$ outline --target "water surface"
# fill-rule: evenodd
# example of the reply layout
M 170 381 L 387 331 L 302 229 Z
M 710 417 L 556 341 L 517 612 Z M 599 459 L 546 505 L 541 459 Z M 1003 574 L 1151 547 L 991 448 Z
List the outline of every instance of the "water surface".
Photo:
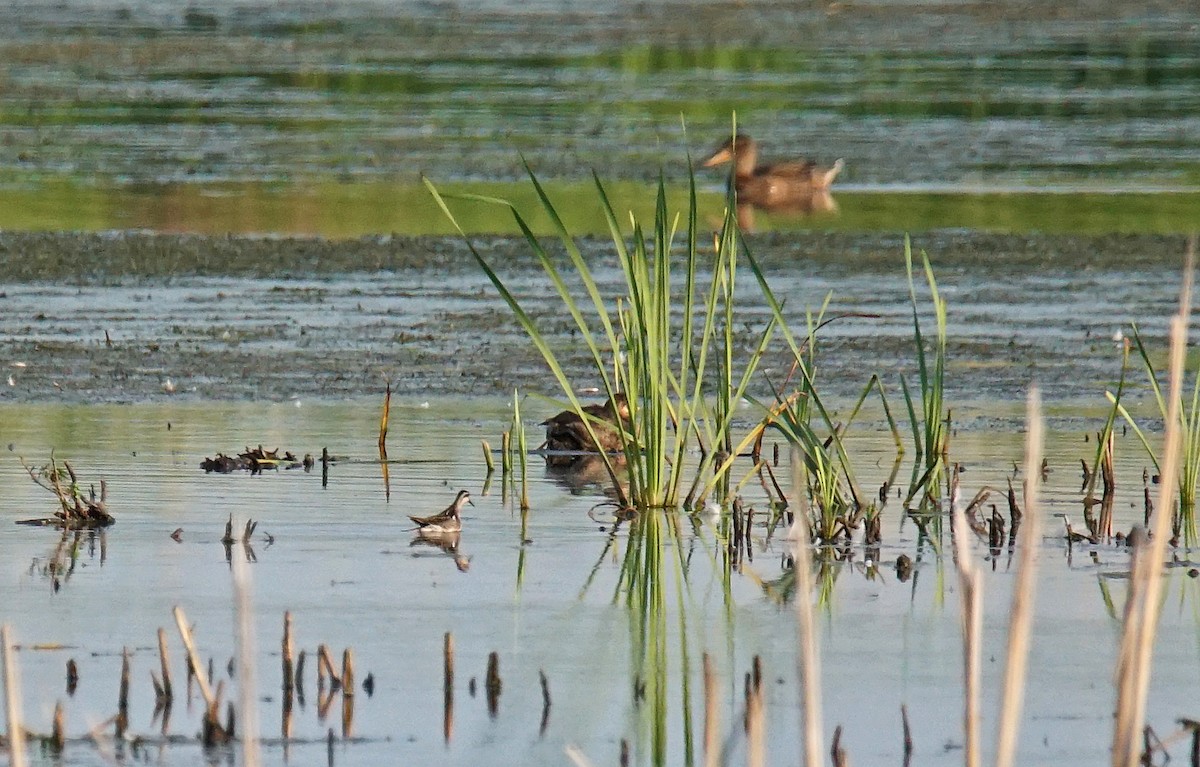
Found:
M 334 728 L 338 764 L 376 764 L 393 758 L 439 764 L 560 762 L 564 745 L 573 742 L 598 762 L 615 757 L 620 738 L 633 743 L 636 764 L 652 764 L 653 699 L 639 704 L 631 695 L 639 662 L 637 610 L 627 609 L 617 587 L 628 532 L 589 510 L 604 496 L 594 491 L 575 494 L 534 465 L 526 527 L 495 481 L 485 494 L 481 437 L 496 443 L 509 414 L 496 400 L 418 403 L 402 398 L 393 412 L 390 500 L 373 457 L 377 402 L 361 401 L 339 405 L 166 405 L 0 408 L 7 449 L 0 466 L 8 492 L 1 529 L 7 597 L 2 618 L 16 629 L 28 726 L 44 733 L 55 701 L 65 701 L 69 734 L 76 738 L 114 712 L 122 647 L 133 651 L 131 731 L 157 744 L 161 736 L 147 674 L 157 666 L 154 630 L 168 626 L 178 681 L 183 667 L 169 611 L 181 604 L 196 625 L 202 656 L 214 658 L 219 679 L 233 650 L 230 570 L 220 539 L 228 515 L 260 522 L 251 567 L 258 642 L 259 715 L 266 738 L 277 736 L 281 722 L 278 645 L 285 609 L 295 616 L 298 647 L 309 651 L 307 706 L 296 708 L 290 759 L 324 760 L 326 731 Z M 953 568 L 923 546 L 895 508 L 884 507 L 884 544 L 878 560 L 828 563 L 817 574 L 824 595 L 818 603 L 826 724 L 844 724 L 846 743 L 856 758 L 898 759 L 901 751 L 899 705 L 907 704 L 920 763 L 957 763 L 961 711 L 957 596 Z M 788 544 L 756 525 L 750 555 L 727 582 L 722 574 L 725 553 L 719 520 L 703 514 L 682 524 L 683 537 L 663 549 L 669 563 L 683 556 L 686 581 L 667 568 L 665 733 L 670 763 L 682 760 L 685 700 L 697 725 L 702 711 L 698 656 L 710 652 L 719 671 L 722 732 L 737 732 L 742 677 L 757 653 L 766 667 L 769 747 L 772 762 L 788 761 L 798 748 L 793 613 L 777 596 Z M 1105 759 L 1113 696 L 1110 685 L 1128 555 L 1115 545 L 1066 547 L 1055 512 L 1079 519 L 1078 460 L 1093 450 L 1079 430 L 1051 433 L 1037 612 L 1021 759 L 1083 765 Z M 43 461 L 54 448 L 89 480 L 106 479 L 116 526 L 80 548 L 77 566 L 56 589 L 41 569 L 59 534 L 12 525 L 11 520 L 50 512 L 53 500 L 25 478 L 16 456 Z M 1170 567 L 1148 720 L 1164 733 L 1197 699 L 1198 590 L 1183 551 L 1184 567 Z M 319 471 L 206 476 L 198 458 L 251 442 L 303 451 L 325 447 L 344 457 L 323 488 Z M 376 692 L 356 695 L 351 742 L 341 742 L 340 700 L 324 722 L 314 710 L 314 651 L 321 642 L 354 649 L 359 679 L 372 672 Z M 975 552 L 985 576 L 985 715 L 993 721 L 1012 571 L 1007 553 L 990 560 L 981 546 Z M 1003 487 L 1021 450 L 1019 434 L 965 433 L 954 441 L 954 457 L 966 461 L 965 488 Z M 404 514 L 431 512 L 460 487 L 475 493 L 458 549 L 469 570 L 435 547 L 413 545 Z M 1120 496 L 1116 527 L 1126 530 L 1140 515 L 1142 457 L 1131 436 L 1118 439 Z M 202 764 L 208 760 L 190 737 L 198 730 L 197 709 L 176 703 L 168 730 L 185 742 L 150 747 L 165 764 Z M 891 469 L 891 439 L 865 426 L 853 442 L 863 486 L 875 487 Z M 441 647 L 443 632 L 454 632 L 457 653 L 454 732 L 449 744 L 442 737 Z M 486 655 L 499 651 L 504 685 L 497 718 L 489 719 L 482 691 Z M 542 708 L 538 671 L 548 676 L 554 701 L 546 733 L 538 735 Z M 71 742 L 67 764 L 103 763 L 93 745 Z M 78 662 L 82 682 L 72 698 L 63 689 L 67 657 Z M 892 569 L 899 554 L 918 559 L 916 576 L 902 583 Z M 266 746 L 267 763 L 281 763 L 284 746 L 272 740 Z M 750 489 L 746 500 L 762 508 L 762 498 Z M 529 402 L 531 424 L 540 418 L 537 403 Z M 481 689 L 473 699 L 467 689 L 472 676 Z

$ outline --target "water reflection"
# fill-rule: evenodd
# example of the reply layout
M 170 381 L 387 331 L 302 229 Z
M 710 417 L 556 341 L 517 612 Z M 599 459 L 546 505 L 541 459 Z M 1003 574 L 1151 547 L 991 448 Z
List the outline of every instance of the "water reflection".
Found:
M 461 533 L 456 531 L 452 532 L 430 531 L 423 529 L 419 529 L 410 543 L 410 547 L 427 547 L 435 549 L 443 553 L 451 559 L 459 571 L 464 573 L 469 570 L 471 558 L 460 553 L 459 548 Z
M 742 231 L 749 233 L 756 231 L 756 210 L 771 214 L 773 220 L 786 225 L 789 220 L 793 222 L 820 216 L 834 217 L 838 214 L 839 208 L 831 193 L 825 189 L 811 191 L 802 196 L 798 196 L 784 204 L 770 205 L 740 202 L 736 206 L 737 219 Z
M 615 497 L 611 476 L 603 458 L 598 455 L 575 455 L 566 460 L 561 456 L 546 456 L 546 476 L 573 495 L 581 496 L 602 493 L 611 497 Z M 609 458 L 613 469 L 623 475 L 625 467 L 625 456 L 613 454 Z
M 45 557 L 35 557 L 31 562 L 29 571 L 31 575 L 38 574 L 50 580 L 52 590 L 56 593 L 71 579 L 79 564 L 80 554 L 84 547 L 84 531 L 78 530 L 63 529 L 55 548 Z M 99 565 L 104 566 L 107 556 L 107 539 L 104 531 L 88 530 L 86 534 L 86 547 L 89 558 L 95 559 L 99 552 Z

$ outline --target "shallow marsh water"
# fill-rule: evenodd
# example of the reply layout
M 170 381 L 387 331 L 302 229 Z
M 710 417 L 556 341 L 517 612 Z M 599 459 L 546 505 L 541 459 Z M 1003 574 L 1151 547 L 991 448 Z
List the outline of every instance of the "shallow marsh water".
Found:
M 821 385 L 842 408 L 877 371 L 898 406 L 898 376 L 914 370 L 900 231 L 930 253 L 951 309 L 949 391 L 966 488 L 1001 487 L 1021 454 L 1022 398 L 1031 379 L 1043 387 L 1051 427 L 1046 512 L 1080 517 L 1078 467 L 1104 417 L 1103 393 L 1119 375 L 1118 339 L 1136 320 L 1157 349 L 1176 297 L 1184 233 L 1200 211 L 1200 55 L 1192 3 L 1033 5 L 694 3 L 312 3 L 72 2 L 8 2 L 0 17 L 0 365 L 0 619 L 16 629 L 28 726 L 47 732 L 55 699 L 67 702 L 67 766 L 109 763 L 82 735 L 115 712 L 121 647 L 133 650 L 132 733 L 148 738 L 147 758 L 174 766 L 238 760 L 231 752 L 204 753 L 196 743 L 198 708 L 175 703 L 166 746 L 151 715 L 155 633 L 182 604 L 220 678 L 233 649 L 230 571 L 220 539 L 228 515 L 259 521 L 252 571 L 262 734 L 280 733 L 278 646 L 284 610 L 294 613 L 298 646 L 308 650 L 307 705 L 296 710 L 293 744 L 267 741 L 266 763 L 322 763 L 332 727 L 335 764 L 563 764 L 563 746 L 576 743 L 596 764 L 611 764 L 628 738 L 637 764 L 686 763 L 684 700 L 699 731 L 701 651 L 712 652 L 720 675 L 721 733 L 738 733 L 742 678 L 756 653 L 765 661 L 770 763 L 793 763 L 799 746 L 792 608 L 761 587 L 786 576 L 784 542 L 758 526 L 746 570 L 724 581 L 717 520 L 687 517 L 664 553 L 687 555 L 686 593 L 668 566 L 664 700 L 637 702 L 632 692 L 645 643 L 637 611 L 614 599 L 629 530 L 588 516 L 602 492 L 532 468 L 527 529 L 494 482 L 486 496 L 480 438 L 498 445 L 512 391 L 554 394 L 539 362 L 418 181 L 422 172 L 446 188 L 531 200 L 519 152 L 549 185 L 609 295 L 618 286 L 587 171 L 596 168 L 620 208 L 648 212 L 647 192 L 660 171 L 681 203 L 688 155 L 698 158 L 728 132 L 733 111 L 773 157 L 847 158 L 834 216 L 759 218 L 751 245 L 796 325 L 830 293 L 833 311 L 877 315 L 838 320 L 823 331 Z M 900 762 L 900 703 L 911 713 L 918 764 L 961 762 L 960 643 L 953 567 L 918 542 L 891 500 L 877 574 L 862 553 L 821 569 L 820 619 L 826 731 L 842 723 L 852 760 Z M 1128 557 L 1120 547 L 1065 547 L 1058 519 L 1047 516 L 1020 762 L 1091 765 L 1107 759 L 1113 694 L 1111 682 Z M 50 498 L 26 478 L 17 456 L 39 464 L 54 450 L 90 480 L 106 479 L 118 523 L 101 537 L 83 536 L 77 565 L 56 593 L 43 570 L 60 536 L 10 523 L 51 512 Z M 1171 563 L 1148 718 L 1161 735 L 1181 716 L 1197 718 L 1200 613 L 1192 552 Z M 463 208 L 468 229 L 564 350 L 574 344 L 502 209 Z M 203 475 L 201 458 L 257 444 L 345 456 L 322 489 L 319 474 Z M 356 695 L 352 742 L 341 741 L 340 700 L 323 722 L 315 710 L 315 647 L 354 648 L 359 679 L 374 674 L 375 695 Z M 985 574 L 985 723 L 992 722 L 1011 578 L 1005 553 L 993 561 L 978 551 Z M 460 545 L 467 572 L 442 550 L 412 543 L 403 515 L 440 509 L 461 486 L 476 494 Z M 895 450 L 874 415 L 855 430 L 854 455 L 865 488 L 887 478 Z M 1118 530 L 1140 518 L 1143 455 L 1131 436 L 1118 437 Z M 394 385 L 389 498 L 372 455 L 384 381 Z M 442 742 L 441 646 L 447 630 L 457 644 L 454 736 Z M 498 651 L 504 687 L 496 720 L 488 718 L 482 687 L 487 654 Z M 700 175 L 702 222 L 711 230 L 720 212 L 722 175 Z M 766 317 L 744 270 L 745 338 L 752 338 Z M 1153 427 L 1147 390 L 1137 374 L 1128 402 Z M 892 569 L 900 554 L 920 558 L 915 579 L 901 583 Z M 72 699 L 63 690 L 66 658 L 79 662 L 82 683 Z M 547 673 L 553 704 L 544 737 L 538 671 Z M 532 397 L 523 406 L 531 430 L 553 407 Z M 778 379 L 787 361 L 776 355 L 765 365 Z M 170 630 L 177 686 L 184 666 Z
M 341 732 L 339 700 L 324 723 L 315 713 L 315 648 L 321 642 L 354 649 L 358 678 L 375 675 L 374 696 L 356 695 L 352 742 L 335 745 L 335 764 L 561 762 L 563 745 L 574 742 L 599 763 L 615 761 L 620 738 L 633 742 L 637 764 L 650 764 L 651 703 L 633 701 L 637 612 L 613 602 L 627 533 L 588 516 L 600 493 L 574 494 L 533 465 L 527 529 L 495 480 L 486 496 L 480 438 L 496 441 L 509 416 L 502 403 L 456 399 L 424 403 L 401 398 L 393 413 L 390 501 L 372 454 L 378 403 L 272 405 L 4 406 L 0 415 L 11 450 L 0 464 L 8 519 L 48 514 L 52 499 L 23 477 L 16 455 L 35 461 L 55 448 L 89 479 L 105 477 L 118 522 L 97 542 L 82 545 L 77 566 L 56 591 L 41 569 L 59 534 L 8 524 L 0 527 L 6 587 L 4 618 L 17 629 L 27 723 L 44 733 L 55 701 L 66 701 L 68 733 L 77 738 L 114 712 L 122 646 L 133 651 L 131 727 L 167 765 L 209 761 L 191 737 L 198 729 L 197 708 L 175 703 L 169 730 L 185 739 L 160 747 L 148 672 L 157 667 L 154 633 L 180 604 L 195 624 L 203 658 L 214 657 L 219 679 L 233 653 L 231 575 L 220 540 L 227 516 L 259 521 L 251 570 L 258 642 L 259 716 L 265 737 L 278 736 L 281 718 L 278 645 L 284 610 L 293 611 L 298 647 L 308 650 L 307 705 L 296 709 L 291 761 L 324 760 L 326 728 Z M 841 723 L 855 758 L 892 760 L 901 752 L 899 704 L 909 707 L 919 763 L 956 764 L 961 758 L 959 637 L 953 568 L 916 543 L 916 530 L 893 508 L 884 508 L 884 546 L 875 572 L 862 559 L 822 567 L 819 618 L 827 726 Z M 1106 758 L 1118 618 L 1129 557 L 1120 547 L 1066 546 L 1054 513 L 1069 513 L 1079 525 L 1078 460 L 1093 451 L 1081 432 L 1055 430 L 1048 444 L 1049 475 L 1032 667 L 1021 753 L 1024 763 L 1093 764 Z M 711 652 L 721 675 L 722 733 L 737 733 L 742 676 L 757 653 L 767 668 L 770 761 L 788 763 L 798 747 L 793 612 L 757 585 L 780 577 L 787 543 L 757 526 L 750 558 L 724 589 L 715 520 L 702 513 L 664 553 L 684 556 L 689 574 L 678 605 L 675 577 L 668 578 L 666 735 L 671 764 L 683 759 L 681 631 L 686 634 L 693 722 L 700 721 L 699 654 Z M 1184 566 L 1170 567 L 1148 720 L 1163 733 L 1195 706 L 1200 648 L 1200 584 Z M 333 466 L 326 489 L 317 470 L 207 476 L 198 467 L 198 456 L 238 449 L 249 439 L 304 452 L 324 446 L 347 459 Z M 471 559 L 465 573 L 440 549 L 414 545 L 403 514 L 432 512 L 463 486 L 474 492 L 458 553 Z M 1021 452 L 1019 434 L 960 432 L 954 453 L 967 458 L 966 488 L 1003 486 Z M 997 690 L 1012 573 L 1006 553 L 989 562 L 982 547 L 975 552 L 985 573 L 985 691 Z M 1119 530 L 1140 517 L 1140 474 L 1146 463 L 1129 437 L 1119 439 Z M 854 444 L 864 486 L 873 487 L 891 471 L 891 439 L 867 427 Z M 453 631 L 457 650 L 454 731 L 449 745 L 442 738 L 441 647 L 443 632 Z M 497 650 L 504 684 L 497 718 L 489 720 L 482 688 L 487 653 Z M 538 735 L 542 707 L 538 670 L 549 678 L 553 704 L 545 736 Z M 92 744 L 71 742 L 68 764 L 104 763 Z M 81 685 L 72 699 L 63 692 L 67 657 L 79 663 Z M 915 578 L 901 583 L 893 571 L 900 553 L 919 560 Z M 280 763 L 285 749 L 276 739 L 266 745 L 267 763 Z M 170 629 L 178 689 L 183 669 L 178 640 Z M 984 715 L 991 722 L 995 694 L 987 694 Z M 476 698 L 467 693 L 470 677 L 480 684 Z

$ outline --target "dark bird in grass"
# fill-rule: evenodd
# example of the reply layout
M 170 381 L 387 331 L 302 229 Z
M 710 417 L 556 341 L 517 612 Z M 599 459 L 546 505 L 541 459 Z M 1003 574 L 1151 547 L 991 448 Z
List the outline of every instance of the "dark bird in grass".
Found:
M 801 206 L 819 194 L 826 192 L 845 164 L 840 158 L 827 168 L 819 167 L 812 159 L 758 166 L 758 145 L 748 134 L 737 134 L 722 144 L 709 159 L 704 162 L 704 167 L 714 167 L 726 163 L 733 163 L 732 181 L 739 204 L 748 204 L 767 209 L 783 209 Z
M 583 411 L 594 419 L 591 425 L 597 441 L 592 440 L 583 417 L 573 410 L 565 410 L 541 423 L 546 427 L 545 449 L 553 451 L 592 452 L 617 452 L 623 449 L 618 426 L 628 432 L 630 425 L 630 411 L 626 396 L 619 392 L 603 404 L 583 406 Z
M 434 515 L 425 517 L 408 516 L 418 527 L 418 531 L 422 533 L 452 533 L 460 531 L 462 527 L 460 513 L 463 506 L 469 504 L 473 506 L 469 492 L 465 490 L 461 490 L 452 504 L 442 511 Z

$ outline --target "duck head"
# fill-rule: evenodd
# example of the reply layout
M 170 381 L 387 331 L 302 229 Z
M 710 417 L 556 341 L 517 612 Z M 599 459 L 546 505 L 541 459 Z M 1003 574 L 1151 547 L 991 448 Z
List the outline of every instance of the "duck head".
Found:
M 703 163 L 703 167 L 709 168 L 718 166 L 725 163 L 733 163 L 735 176 L 752 176 L 756 166 L 758 149 L 753 139 L 748 134 L 738 133 L 726 141 Z

